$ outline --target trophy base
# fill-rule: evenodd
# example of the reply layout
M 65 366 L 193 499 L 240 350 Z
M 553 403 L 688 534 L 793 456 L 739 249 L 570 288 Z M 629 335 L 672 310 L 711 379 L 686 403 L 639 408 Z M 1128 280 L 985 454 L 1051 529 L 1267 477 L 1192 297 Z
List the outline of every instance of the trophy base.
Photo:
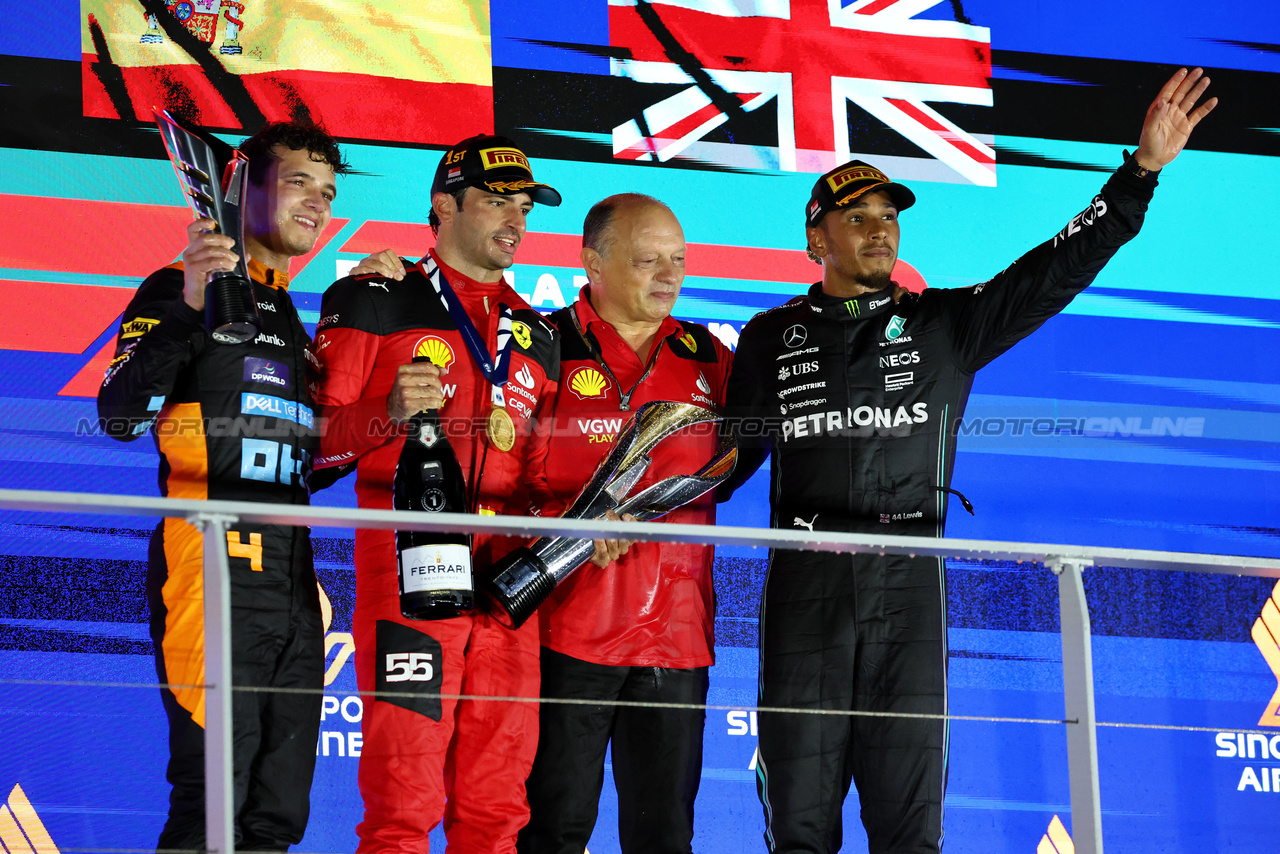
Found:
M 215 273 L 206 289 L 206 327 L 214 340 L 224 344 L 241 344 L 253 340 L 259 334 L 259 318 L 252 285 L 246 278 L 234 273 Z
M 543 561 L 528 548 L 519 548 L 498 563 L 496 574 L 480 582 L 479 590 L 490 603 L 489 612 L 498 622 L 509 628 L 517 629 L 523 625 L 536 609 L 554 590 L 556 583 Z

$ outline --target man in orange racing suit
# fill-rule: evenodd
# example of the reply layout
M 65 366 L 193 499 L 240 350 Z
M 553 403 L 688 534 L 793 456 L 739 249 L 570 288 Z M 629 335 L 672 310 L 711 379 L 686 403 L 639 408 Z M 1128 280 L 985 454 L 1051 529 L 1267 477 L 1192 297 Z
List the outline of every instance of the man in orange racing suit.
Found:
M 147 277 L 124 312 L 115 358 L 105 375 L 97 400 L 102 426 L 109 435 L 127 442 L 152 429 L 160 455 L 159 487 L 164 496 L 305 504 L 315 435 L 313 404 L 305 382 L 308 338 L 287 291 L 289 259 L 309 252 L 330 220 L 336 175 L 349 171 L 334 140 L 317 125 L 274 122 L 240 146 L 250 162 L 245 212 L 247 261 L 263 326 L 255 340 L 237 345 L 214 343 L 204 328 L 205 289 L 211 273 L 234 269 L 233 239 L 213 231 L 213 220 L 197 219 L 187 229 L 189 243 L 181 260 Z M 226 532 L 231 574 L 233 684 L 315 690 L 315 694 L 238 691 L 233 695 L 235 832 L 238 849 L 280 851 L 302 840 L 306 826 L 321 710 L 323 635 L 321 605 L 307 529 L 238 523 Z M 158 676 L 170 731 L 170 811 L 157 846 L 162 849 L 197 849 L 205 847 L 204 722 L 204 672 L 202 535 L 183 519 L 164 519 L 151 539 L 147 585 Z

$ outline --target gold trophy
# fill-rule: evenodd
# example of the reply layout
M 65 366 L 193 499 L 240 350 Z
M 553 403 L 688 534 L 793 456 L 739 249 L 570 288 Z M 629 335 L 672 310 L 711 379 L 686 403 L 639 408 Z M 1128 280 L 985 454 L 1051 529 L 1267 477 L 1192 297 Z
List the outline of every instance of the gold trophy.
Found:
M 239 257 L 235 270 L 212 273 L 206 292 L 206 326 L 213 340 L 226 344 L 239 344 L 255 339 L 262 325 L 247 266 L 248 254 L 245 248 L 243 209 L 248 172 L 248 161 L 241 153 L 215 138 L 181 126 L 166 110 L 153 109 L 168 154 L 189 205 L 196 215 L 214 220 L 217 231 L 235 239 L 233 250 Z
M 639 522 L 653 520 L 695 499 L 717 486 L 732 473 L 736 460 L 736 445 L 730 437 L 722 438 L 716 453 L 702 469 L 693 474 L 666 478 L 631 497 L 627 497 L 652 462 L 647 453 L 669 436 L 691 425 L 720 421 L 722 417 L 711 410 L 688 403 L 657 401 L 641 406 L 620 434 L 610 453 L 601 462 L 571 507 L 562 515 L 567 518 L 596 519 L 609 510 L 634 515 Z M 496 620 L 511 628 L 519 628 L 560 582 L 590 558 L 594 550 L 593 540 L 570 537 L 542 537 L 526 548 L 517 549 L 497 564 L 494 574 L 479 582 L 479 588 Z

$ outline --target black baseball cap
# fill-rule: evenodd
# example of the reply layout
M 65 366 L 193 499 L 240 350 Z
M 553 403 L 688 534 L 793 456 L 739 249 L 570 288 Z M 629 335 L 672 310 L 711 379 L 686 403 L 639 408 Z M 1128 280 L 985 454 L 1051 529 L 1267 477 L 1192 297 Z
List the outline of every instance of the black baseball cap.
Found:
M 886 174 L 862 161 L 853 160 L 826 173 L 815 182 L 806 211 L 806 227 L 816 226 L 828 212 L 839 210 L 852 203 L 861 196 L 870 191 L 882 191 L 888 194 L 900 213 L 915 203 L 915 197 L 912 191 L 904 185 L 892 182 Z
M 503 195 L 528 193 L 535 203 L 550 206 L 561 205 L 561 195 L 547 184 L 535 182 L 527 157 L 512 140 L 501 136 L 479 135 L 465 140 L 451 147 L 443 156 L 435 173 L 431 193 L 453 193 L 467 187 L 474 187 L 492 193 Z

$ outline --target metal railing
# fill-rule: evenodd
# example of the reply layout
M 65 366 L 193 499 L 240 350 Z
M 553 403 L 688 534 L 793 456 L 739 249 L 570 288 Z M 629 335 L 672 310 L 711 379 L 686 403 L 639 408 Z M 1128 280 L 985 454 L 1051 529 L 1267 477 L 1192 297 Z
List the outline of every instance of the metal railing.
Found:
M 1090 617 L 1082 579 L 1084 569 L 1095 566 L 1140 568 L 1280 578 L 1280 559 L 1068 545 L 919 537 L 879 536 L 726 526 L 596 521 L 551 518 L 408 513 L 393 511 L 267 504 L 239 501 L 210 501 L 0 489 L 0 510 L 184 518 L 203 532 L 204 537 L 207 849 L 213 853 L 234 851 L 233 803 L 229 563 L 225 532 L 236 522 L 278 525 L 483 533 L 533 537 L 547 535 L 700 543 L 852 553 L 869 553 L 1041 563 L 1057 575 L 1058 582 L 1073 842 L 1079 854 L 1103 854 Z

